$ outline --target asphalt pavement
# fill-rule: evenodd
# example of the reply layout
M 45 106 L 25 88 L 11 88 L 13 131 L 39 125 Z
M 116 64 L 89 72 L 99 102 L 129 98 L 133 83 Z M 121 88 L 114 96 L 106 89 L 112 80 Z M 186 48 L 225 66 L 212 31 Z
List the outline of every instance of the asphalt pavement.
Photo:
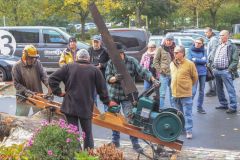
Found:
M 205 97 L 203 106 L 207 113 L 208 114 L 199 114 L 196 109 L 197 94 L 194 100 L 193 115 L 193 139 L 187 140 L 184 135 L 180 135 L 179 139 L 184 141 L 183 150 L 180 155 L 178 159 L 238 159 L 240 160 L 240 108 L 239 101 L 240 91 L 239 93 L 240 85 L 240 79 L 237 79 L 233 82 L 236 88 L 238 104 L 238 113 L 230 115 L 221 110 L 216 110 L 215 107 L 219 105 L 217 97 Z M 9 88 L 4 94 L 0 96 L 0 112 L 7 112 L 13 114 L 15 113 L 15 102 L 14 89 Z M 112 133 L 110 129 L 107 129 L 94 125 L 93 129 L 94 137 L 98 143 L 98 141 L 102 142 L 107 143 L 111 141 L 111 135 Z M 130 144 L 129 136 L 121 133 L 121 142 L 124 144 Z M 141 94 L 143 87 L 142 83 L 138 83 L 137 88 Z M 101 111 L 103 111 L 103 106 L 99 101 L 98 105 Z M 166 105 L 170 106 L 168 96 L 166 99 Z M 186 154 L 191 157 L 184 158 L 184 154 Z M 226 91 L 225 94 L 228 100 L 228 95 Z M 61 101 L 61 99 L 56 98 L 57 101 Z M 206 85 L 205 92 L 208 86 Z M 142 145 L 144 143 L 141 141 Z

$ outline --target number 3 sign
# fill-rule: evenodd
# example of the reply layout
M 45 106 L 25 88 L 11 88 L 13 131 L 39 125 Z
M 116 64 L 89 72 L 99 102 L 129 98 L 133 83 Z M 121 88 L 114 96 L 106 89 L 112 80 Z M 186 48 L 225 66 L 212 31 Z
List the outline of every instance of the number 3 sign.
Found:
M 14 51 L 15 53 L 16 47 L 16 43 L 15 39 L 11 33 L 7 31 L 3 30 L 0 30 L 0 54 L 7 55 L 13 55 Z

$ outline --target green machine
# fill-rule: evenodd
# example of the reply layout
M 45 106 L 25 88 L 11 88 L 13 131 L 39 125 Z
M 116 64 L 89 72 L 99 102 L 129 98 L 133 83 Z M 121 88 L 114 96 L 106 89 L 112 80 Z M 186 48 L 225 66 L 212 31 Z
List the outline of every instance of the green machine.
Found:
M 148 90 L 148 91 L 143 93 L 138 100 L 137 106 L 133 108 L 132 119 L 130 123 L 143 129 L 141 131 L 147 134 L 153 135 L 163 141 L 167 142 L 171 142 L 177 140 L 177 139 L 180 135 L 181 134 L 185 124 L 184 117 L 181 111 L 178 110 L 174 108 L 167 108 L 160 111 L 156 110 L 157 107 L 158 109 L 158 103 L 154 99 L 149 97 L 149 94 L 151 94 L 153 89 L 153 87 Z

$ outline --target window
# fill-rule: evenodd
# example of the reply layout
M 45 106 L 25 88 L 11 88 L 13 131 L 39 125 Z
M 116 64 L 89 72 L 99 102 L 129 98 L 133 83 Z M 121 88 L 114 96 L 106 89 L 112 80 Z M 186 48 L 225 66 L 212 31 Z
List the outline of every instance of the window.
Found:
M 189 39 L 181 39 L 182 43 L 182 45 L 186 48 L 190 48 L 193 44 L 193 40 Z
M 12 33 L 11 34 L 15 37 L 16 43 L 39 43 L 39 30 L 37 29 L 12 29 L 8 31 Z
M 63 34 L 61 34 L 58 32 L 54 30 L 46 29 L 44 29 L 43 32 L 44 43 L 67 43 L 67 42 L 62 35 Z
M 110 33 L 113 38 L 115 42 L 119 42 L 125 46 L 126 47 L 126 51 L 139 51 L 145 48 L 147 41 L 146 43 L 147 38 L 144 32 L 143 31 L 133 30 L 114 30 L 116 31 L 111 30 Z

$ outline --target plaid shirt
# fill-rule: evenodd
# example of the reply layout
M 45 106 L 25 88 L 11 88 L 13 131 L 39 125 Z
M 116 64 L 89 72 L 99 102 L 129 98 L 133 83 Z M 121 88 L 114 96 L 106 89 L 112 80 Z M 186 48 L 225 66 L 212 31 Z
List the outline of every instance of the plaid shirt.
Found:
M 224 69 L 228 68 L 229 64 L 228 54 L 227 51 L 228 53 L 227 49 L 227 45 L 226 44 L 222 44 L 217 47 L 215 56 L 214 61 L 214 67 L 217 69 Z
M 139 63 L 135 58 L 128 56 L 125 55 L 124 63 L 128 72 L 132 78 L 135 83 L 135 79 L 138 75 L 140 76 L 144 79 L 150 81 L 150 79 L 152 76 L 151 72 L 139 65 Z M 108 83 L 108 90 L 110 99 L 113 100 L 117 102 L 121 102 L 122 101 L 127 100 L 127 99 L 121 86 L 121 83 L 119 82 L 115 82 L 117 83 Z M 107 65 L 106 72 L 105 71 L 106 81 L 109 82 L 109 79 L 117 74 L 117 71 L 111 60 L 110 60 Z

